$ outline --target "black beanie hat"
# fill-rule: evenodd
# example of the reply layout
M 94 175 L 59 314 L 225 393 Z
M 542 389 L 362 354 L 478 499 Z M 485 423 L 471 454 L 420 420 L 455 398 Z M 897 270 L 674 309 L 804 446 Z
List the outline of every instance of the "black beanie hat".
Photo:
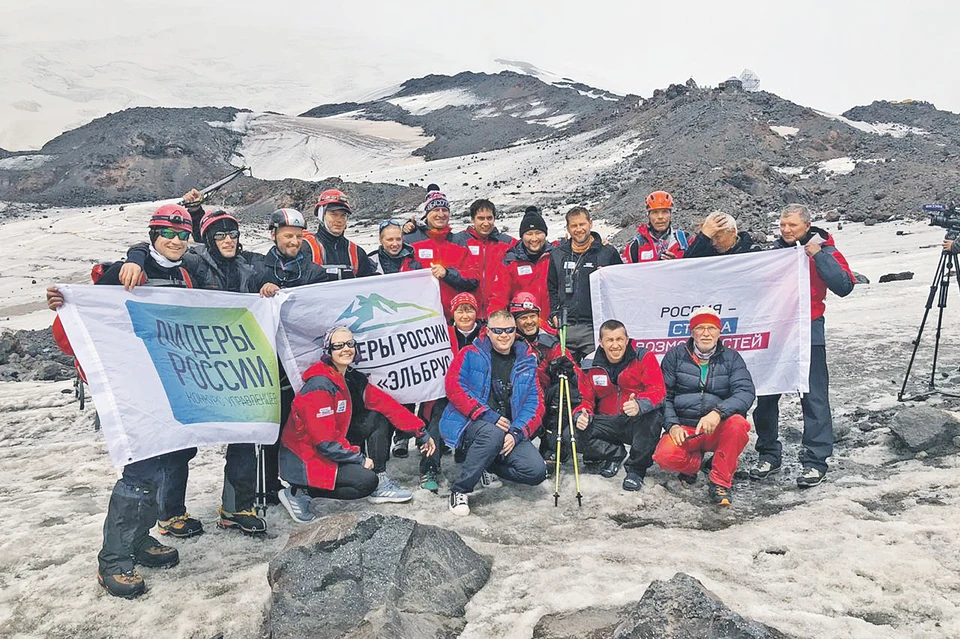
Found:
M 525 212 L 519 227 L 519 235 L 522 237 L 527 231 L 536 230 L 542 231 L 545 235 L 548 231 L 547 226 L 539 210 L 536 206 L 528 206 Z

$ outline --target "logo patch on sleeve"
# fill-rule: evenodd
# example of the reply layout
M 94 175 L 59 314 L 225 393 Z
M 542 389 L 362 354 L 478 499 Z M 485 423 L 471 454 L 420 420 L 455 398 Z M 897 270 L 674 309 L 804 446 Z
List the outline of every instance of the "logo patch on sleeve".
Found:
M 339 400 L 337 404 L 336 412 L 341 413 L 346 412 L 347 406 L 347 404 L 346 400 Z
M 323 407 L 319 409 L 319 410 L 316 416 L 317 418 L 327 417 L 333 415 L 333 411 L 332 407 Z

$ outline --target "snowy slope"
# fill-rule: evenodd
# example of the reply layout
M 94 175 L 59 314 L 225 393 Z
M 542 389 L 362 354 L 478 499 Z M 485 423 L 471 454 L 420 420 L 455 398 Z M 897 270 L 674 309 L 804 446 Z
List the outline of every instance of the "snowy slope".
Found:
M 693 491 L 681 491 L 675 479 L 653 468 L 641 495 L 622 493 L 618 482 L 591 476 L 583 478 L 584 507 L 576 508 L 569 474 L 564 476 L 561 507 L 554 509 L 550 486 L 526 489 L 507 486 L 472 499 L 474 514 L 465 520 L 449 515 L 444 497 L 418 492 L 411 504 L 374 507 L 457 531 L 475 549 L 495 559 L 490 581 L 468 606 L 465 639 L 528 638 L 542 614 L 636 601 L 651 580 L 667 578 L 680 569 L 696 576 L 737 611 L 799 637 L 844 637 L 848 639 L 938 638 L 960 636 L 960 567 L 954 547 L 960 522 L 960 473 L 956 456 L 935 464 L 899 459 L 890 450 L 888 428 L 854 434 L 838 446 L 828 483 L 801 494 L 793 486 L 800 414 L 796 398 L 782 401 L 787 471 L 769 488 L 738 482 L 740 501 L 730 514 L 717 514 L 705 504 L 703 481 Z M 107 598 L 94 582 L 104 509 L 115 477 L 100 435 L 92 431 L 92 409 L 80 412 L 68 393 L 69 383 L 1 383 L 0 404 L 6 426 L 0 431 L 0 518 L 9 523 L 0 544 L 0 625 L 4 636 L 189 637 L 207 639 L 220 631 L 232 639 L 256 638 L 269 595 L 265 566 L 295 526 L 280 507 L 269 510 L 270 537 L 256 541 L 213 528 L 222 478 L 222 449 L 204 449 L 192 464 L 187 507 L 207 523 L 207 535 L 179 543 L 182 565 L 168 571 L 144 570 L 151 591 L 136 603 Z M 875 282 L 882 273 L 912 269 L 918 276 L 910 281 L 860 286 L 846 299 L 828 298 L 827 328 L 835 420 L 840 430 L 852 426 L 858 411 L 891 408 L 937 261 L 943 230 L 917 224 L 847 225 L 826 224 L 854 268 Z M 0 259 L 3 316 L 24 317 L 32 308 L 13 309 L 13 302 L 40 306 L 42 285 L 78 272 L 83 260 L 119 254 L 125 244 L 140 238 L 149 204 L 124 209 L 49 212 L 47 241 L 30 239 L 35 222 L 3 223 L 0 234 L 9 249 Z M 957 366 L 959 316 L 948 308 L 941 359 L 946 371 Z M 415 484 L 416 459 L 392 461 L 389 469 L 406 487 Z M 14 256 L 26 253 L 37 271 L 32 286 L 28 266 L 16 267 Z M 317 504 L 318 513 L 371 506 Z M 930 348 L 924 348 L 917 371 L 929 370 Z M 456 466 L 445 458 L 444 472 L 449 481 Z M 551 235 L 562 222 L 552 214 Z

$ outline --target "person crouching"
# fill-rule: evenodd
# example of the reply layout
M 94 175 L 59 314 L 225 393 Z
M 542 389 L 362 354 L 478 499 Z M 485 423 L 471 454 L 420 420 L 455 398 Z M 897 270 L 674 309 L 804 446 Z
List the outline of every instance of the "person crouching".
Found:
M 529 485 L 541 484 L 546 477 L 546 465 L 530 440 L 543 415 L 542 395 L 537 379 L 537 360 L 524 343 L 516 342 L 516 322 L 509 312 L 500 310 L 490 314 L 486 333 L 461 350 L 451 364 L 446 377 L 446 391 L 450 402 L 441 416 L 440 431 L 446 444 L 451 448 L 462 450 L 464 457 L 461 472 L 451 491 L 449 508 L 456 516 L 467 516 L 470 512 L 468 496 L 489 470 L 508 480 Z
M 424 454 L 432 456 L 436 444 L 425 431 L 423 422 L 376 385 L 368 383 L 367 376 L 352 367 L 356 353 L 356 343 L 350 330 L 344 327 L 334 327 L 324 338 L 325 352 L 320 361 L 306 370 L 304 384 L 293 401 L 290 416 L 283 430 L 279 455 L 280 476 L 291 485 L 279 492 L 279 499 L 296 522 L 310 522 L 314 517 L 310 509 L 311 498 L 318 497 L 348 500 L 357 500 L 390 490 L 400 491 L 399 486 L 384 486 L 384 468 L 377 465 L 386 463 L 390 423 L 401 430 L 413 432 Z M 347 438 L 357 429 L 374 422 L 381 436 L 376 450 L 370 450 L 372 437 L 366 431 L 357 441 L 367 440 L 369 457 Z M 376 501 L 399 501 L 395 499 L 380 499 Z M 405 502 L 413 496 L 407 492 Z
M 690 320 L 691 337 L 686 343 L 677 345 L 667 352 L 661 364 L 667 391 L 664 420 L 668 431 L 659 442 L 652 458 L 664 471 L 680 473 L 681 483 L 688 486 L 693 484 L 700 469 L 704 452 L 714 451 L 710 476 L 710 497 L 719 506 L 729 506 L 732 502 L 731 490 L 733 476 L 741 453 L 747 444 L 750 427 L 745 416 L 755 399 L 754 383 L 744 361 L 738 352 L 720 343 L 721 323 L 719 315 L 712 308 L 702 307 L 695 310 Z

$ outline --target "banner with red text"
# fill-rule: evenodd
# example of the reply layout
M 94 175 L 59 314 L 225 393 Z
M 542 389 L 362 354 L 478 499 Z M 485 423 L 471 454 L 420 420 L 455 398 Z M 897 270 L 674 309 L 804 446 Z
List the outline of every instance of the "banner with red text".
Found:
M 722 319 L 721 342 L 741 353 L 753 377 L 758 395 L 807 391 L 811 336 L 809 259 L 801 247 L 745 254 L 604 267 L 591 274 L 591 291 L 595 333 L 606 319 L 617 319 L 626 324 L 628 335 L 659 356 L 677 344 L 684 344 L 690 336 L 689 317 L 698 306 L 712 306 Z

